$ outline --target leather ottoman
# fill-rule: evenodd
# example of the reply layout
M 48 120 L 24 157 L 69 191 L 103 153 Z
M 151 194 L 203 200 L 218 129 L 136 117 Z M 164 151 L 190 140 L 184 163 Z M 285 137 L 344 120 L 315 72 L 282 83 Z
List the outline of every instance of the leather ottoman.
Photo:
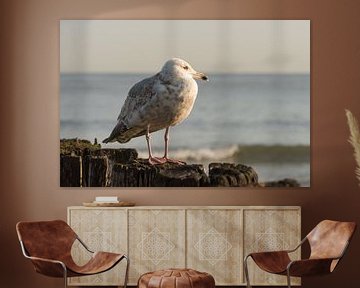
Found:
M 146 273 L 141 276 L 138 281 L 138 288 L 215 288 L 215 281 L 212 275 L 204 272 L 200 272 L 195 270 L 189 269 L 165 269 L 167 270 L 162 270 L 151 272 Z

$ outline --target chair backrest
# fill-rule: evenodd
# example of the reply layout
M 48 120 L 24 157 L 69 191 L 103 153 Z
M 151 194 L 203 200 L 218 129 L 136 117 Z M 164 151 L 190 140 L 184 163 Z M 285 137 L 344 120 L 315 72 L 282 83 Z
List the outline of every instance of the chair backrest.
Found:
M 356 222 L 341 222 L 328 220 L 324 220 L 319 223 L 307 236 L 310 245 L 311 251 L 310 258 L 336 258 L 342 256 L 355 231 L 356 227 Z M 332 269 L 333 270 L 337 263 L 337 261 L 335 265 Z
M 16 228 L 19 240 L 22 241 L 27 252 L 31 256 L 44 258 L 61 260 L 69 256 L 71 251 L 71 248 L 77 236 L 67 223 L 61 220 L 55 220 L 53 221 L 27 222 L 21 222 L 17 223 Z

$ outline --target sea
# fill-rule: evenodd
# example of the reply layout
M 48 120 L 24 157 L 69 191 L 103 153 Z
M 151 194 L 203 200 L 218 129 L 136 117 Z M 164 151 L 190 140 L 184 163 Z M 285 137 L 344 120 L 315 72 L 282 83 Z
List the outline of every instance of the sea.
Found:
M 210 74 L 208 82 L 198 81 L 199 91 L 195 104 L 189 117 L 178 125 L 170 129 L 170 144 L 169 151 L 170 157 L 192 163 L 207 165 L 212 162 L 228 162 L 252 166 L 258 173 L 260 182 L 272 181 L 288 178 L 296 179 L 304 187 L 310 187 L 310 75 L 304 74 Z M 60 101 L 60 138 L 77 138 L 100 142 L 110 135 L 129 90 L 136 82 L 152 75 L 146 74 L 61 74 Z M 123 144 L 118 143 L 102 144 L 102 147 L 134 148 L 138 150 L 140 157 L 147 157 L 146 137 L 142 136 Z M 152 147 L 156 156 L 163 156 L 164 146 L 163 131 L 152 133 Z

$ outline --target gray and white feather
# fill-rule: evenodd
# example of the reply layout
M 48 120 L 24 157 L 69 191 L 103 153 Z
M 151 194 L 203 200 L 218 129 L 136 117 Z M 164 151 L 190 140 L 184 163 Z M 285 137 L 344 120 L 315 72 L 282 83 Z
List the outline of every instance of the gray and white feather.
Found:
M 136 137 L 144 135 L 163 129 L 167 129 L 171 126 L 178 124 L 188 117 L 192 109 L 198 93 L 198 87 L 195 79 L 209 80 L 206 75 L 200 72 L 195 71 L 190 64 L 183 60 L 178 58 L 174 58 L 167 61 L 162 68 L 160 72 L 135 84 L 130 90 L 118 117 L 118 121 L 110 136 L 103 141 L 105 143 L 117 141 L 121 143 L 125 143 Z

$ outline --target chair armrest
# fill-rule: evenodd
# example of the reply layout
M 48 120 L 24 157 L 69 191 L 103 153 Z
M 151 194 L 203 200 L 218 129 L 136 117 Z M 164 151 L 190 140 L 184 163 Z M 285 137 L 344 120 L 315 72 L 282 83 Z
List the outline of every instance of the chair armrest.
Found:
M 286 254 L 294 252 L 299 248 L 306 242 L 307 238 L 306 237 L 301 240 L 301 241 L 295 248 L 286 250 L 271 251 L 259 252 L 253 252 L 248 254 L 244 259 L 248 258 L 249 257 L 253 255 L 251 254 L 258 254 L 256 253 L 266 254 L 270 255 L 275 253 L 276 254 Z
M 53 277 L 63 277 L 67 275 L 67 270 L 66 266 L 62 261 L 30 256 L 26 256 L 26 258 L 30 259 L 33 265 L 34 265 L 35 271 L 41 274 Z
M 59 264 L 64 267 L 66 267 L 64 263 L 62 261 L 51 259 L 43 258 L 39 257 L 27 256 L 25 257 L 33 261 L 47 262 L 55 264 Z
M 287 266 L 287 270 L 290 276 L 299 276 L 297 277 L 308 276 L 326 274 L 328 274 L 332 272 L 332 265 L 333 261 L 338 261 L 339 258 L 320 258 L 316 259 L 307 259 L 291 261 Z
M 305 238 L 303 238 L 299 244 L 294 248 L 289 250 L 284 250 L 289 253 L 290 253 L 294 252 L 299 248 L 306 242 L 307 238 L 306 236 Z
M 266 257 L 271 256 L 288 255 L 288 251 L 286 250 L 281 250 L 277 251 L 271 251 L 257 252 L 253 252 L 248 254 L 247 256 L 255 257 L 259 255 L 264 255 Z

